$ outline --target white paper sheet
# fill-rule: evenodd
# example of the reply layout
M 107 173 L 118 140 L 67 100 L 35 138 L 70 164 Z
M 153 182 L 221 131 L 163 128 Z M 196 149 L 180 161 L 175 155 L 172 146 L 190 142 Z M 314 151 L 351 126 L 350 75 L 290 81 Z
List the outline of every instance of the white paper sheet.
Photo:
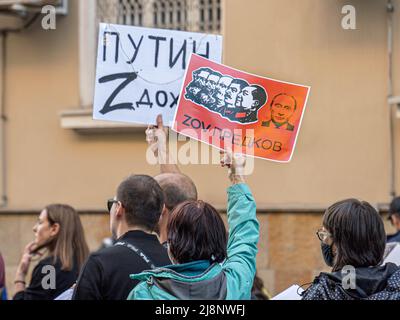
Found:
M 304 291 L 300 286 L 296 285 L 293 285 L 287 289 L 274 297 L 270 300 L 301 300 L 301 296 L 298 294 L 300 294 Z
M 73 288 L 71 288 L 65 291 L 53 300 L 72 300 L 73 292 Z

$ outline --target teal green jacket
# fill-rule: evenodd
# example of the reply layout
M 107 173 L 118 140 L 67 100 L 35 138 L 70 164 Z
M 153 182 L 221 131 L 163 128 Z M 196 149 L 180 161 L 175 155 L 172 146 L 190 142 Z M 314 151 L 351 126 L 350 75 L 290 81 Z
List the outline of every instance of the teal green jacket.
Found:
M 140 281 L 128 296 L 128 300 L 175 300 L 179 299 L 190 300 L 214 299 L 223 300 L 248 300 L 251 296 L 251 290 L 256 270 L 256 263 L 257 245 L 259 238 L 259 224 L 256 217 L 256 203 L 247 184 L 237 184 L 228 188 L 228 206 L 227 210 L 229 229 L 229 236 L 227 250 L 227 258 L 221 263 L 211 263 L 207 261 L 196 261 L 184 264 L 174 265 L 145 271 L 139 274 L 134 274 L 129 277 Z

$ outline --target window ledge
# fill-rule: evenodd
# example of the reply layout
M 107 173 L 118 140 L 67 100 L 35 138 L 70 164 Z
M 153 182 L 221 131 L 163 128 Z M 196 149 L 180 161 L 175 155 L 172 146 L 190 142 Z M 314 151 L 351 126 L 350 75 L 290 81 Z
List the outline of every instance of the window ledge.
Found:
M 93 120 L 92 116 L 93 110 L 89 108 L 83 108 L 81 109 L 72 109 L 63 111 L 60 113 L 60 117 L 61 127 L 64 129 L 68 129 L 76 131 L 78 133 L 111 133 L 140 132 L 144 132 L 145 125 L 139 124 L 116 122 L 97 120 Z

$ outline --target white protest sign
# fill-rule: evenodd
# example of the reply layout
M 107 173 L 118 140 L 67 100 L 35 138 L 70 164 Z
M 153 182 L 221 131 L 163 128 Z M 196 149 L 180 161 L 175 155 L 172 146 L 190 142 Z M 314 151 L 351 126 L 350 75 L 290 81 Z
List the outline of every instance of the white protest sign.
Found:
M 162 29 L 156 29 L 101 23 L 99 29 L 95 92 L 93 114 L 93 119 L 151 124 L 155 124 L 157 114 L 163 114 L 164 123 L 170 125 L 173 119 L 186 69 L 191 54 L 195 53 L 217 62 L 221 62 L 222 50 L 222 36 Z

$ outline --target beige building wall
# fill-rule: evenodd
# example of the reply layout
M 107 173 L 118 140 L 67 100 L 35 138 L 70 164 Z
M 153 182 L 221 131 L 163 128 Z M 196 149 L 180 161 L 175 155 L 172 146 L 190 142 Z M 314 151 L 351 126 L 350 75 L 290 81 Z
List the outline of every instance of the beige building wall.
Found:
M 294 157 L 290 164 L 277 164 L 256 159 L 254 173 L 248 180 L 260 208 L 261 233 L 258 267 L 271 292 L 278 292 L 294 283 L 307 283 L 324 267 L 315 233 L 320 225 L 322 208 L 340 199 L 351 197 L 363 198 L 375 204 L 389 202 L 389 116 L 386 102 L 387 88 L 386 21 L 385 1 L 257 0 L 224 0 L 223 8 L 224 63 L 259 75 L 312 86 L 311 93 Z M 56 31 L 44 31 L 38 23 L 22 33 L 8 35 L 7 46 L 5 105 L 7 118 L 7 193 L 9 201 L 0 216 L 0 248 L 6 260 L 9 289 L 22 248 L 32 237 L 31 229 L 37 212 L 48 203 L 63 202 L 73 205 L 81 212 L 91 249 L 97 248 L 102 238 L 108 234 L 108 219 L 104 209 L 106 199 L 113 196 L 118 183 L 130 173 L 157 174 L 158 168 L 147 164 L 145 156 L 146 147 L 144 133 L 126 134 L 80 134 L 60 127 L 60 111 L 80 108 L 79 75 L 79 41 L 78 0 L 71 0 L 69 16 L 58 18 Z M 181 165 L 182 171 L 191 176 L 198 186 L 200 197 L 222 208 L 226 202 L 225 189 L 228 185 L 225 171 L 216 165 Z M 352 3 L 357 9 L 357 30 L 342 30 L 341 25 L 341 7 Z M 395 54 L 400 55 L 400 1 L 396 0 Z M 396 59 L 395 93 L 400 94 L 400 59 Z M 400 128 L 396 127 L 397 141 Z
M 255 186 L 255 192 L 260 203 L 289 203 L 326 205 L 341 198 L 358 197 L 374 202 L 387 202 L 389 198 L 389 120 L 387 101 L 387 37 L 385 1 L 331 1 L 309 0 L 299 1 L 285 0 L 251 1 L 228 0 L 224 11 L 225 23 L 225 63 L 248 71 L 283 80 L 311 85 L 311 93 L 293 161 L 288 165 L 273 164 L 260 160 L 251 181 Z M 341 9 L 344 4 L 354 4 L 357 14 L 357 30 L 344 30 L 341 26 Z M 399 71 L 400 57 L 399 25 L 400 11 L 396 10 L 395 44 L 397 71 Z M 397 94 L 400 94 L 399 72 L 397 74 L 395 86 Z M 400 3 L 395 1 L 397 10 Z

